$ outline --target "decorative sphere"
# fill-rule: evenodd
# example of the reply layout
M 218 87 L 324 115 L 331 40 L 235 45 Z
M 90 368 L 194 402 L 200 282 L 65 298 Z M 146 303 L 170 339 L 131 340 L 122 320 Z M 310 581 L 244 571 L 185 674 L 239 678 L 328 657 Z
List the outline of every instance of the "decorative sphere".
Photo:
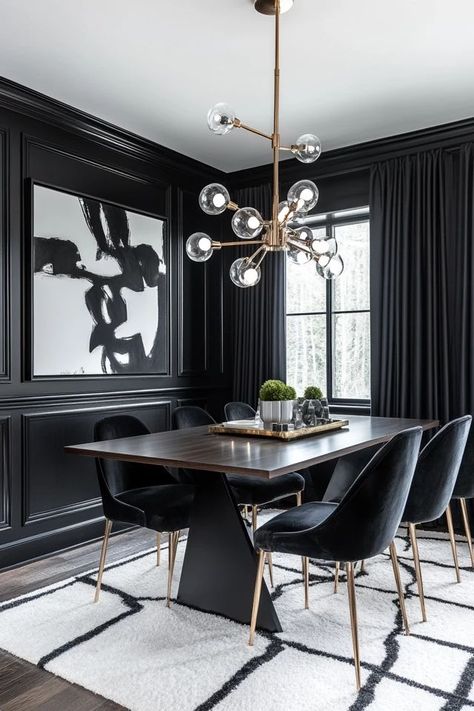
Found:
M 317 160 L 321 153 L 321 143 L 318 137 L 313 134 L 304 134 L 297 139 L 296 145 L 297 147 L 294 151 L 295 157 L 300 161 L 304 163 L 311 163 Z
M 240 288 L 247 288 L 251 286 L 255 286 L 260 280 L 261 276 L 261 269 L 246 258 L 239 258 L 234 261 L 231 266 L 229 271 L 230 277 L 233 283 Z
M 330 259 L 337 253 L 338 247 L 336 239 L 332 237 L 327 236 L 323 238 L 321 237 L 314 238 L 311 243 L 311 247 L 317 256 L 324 256 Z
M 232 229 L 237 236 L 242 239 L 254 239 L 260 234 L 263 228 L 263 218 L 257 210 L 251 207 L 247 207 L 239 209 L 235 212 L 232 218 Z
M 289 259 L 295 264 L 302 265 L 310 262 L 312 258 L 311 254 L 298 248 L 298 247 L 293 244 L 288 244 L 287 254 Z
M 188 256 L 192 261 L 199 262 L 207 261 L 213 255 L 212 240 L 206 233 L 200 232 L 195 232 L 187 239 L 186 246 L 186 251 Z
M 316 265 L 316 269 L 318 274 L 324 278 L 328 280 L 332 280 L 336 278 L 341 275 L 344 269 L 344 264 L 342 259 L 339 254 L 329 259 L 322 257 Z
M 204 212 L 209 215 L 218 215 L 225 211 L 230 201 L 230 196 L 225 186 L 217 183 L 213 183 L 204 187 L 201 191 L 199 197 L 199 205 Z
M 227 134 L 234 126 L 234 121 L 236 117 L 235 112 L 227 103 L 218 103 L 210 109 L 207 116 L 208 127 L 213 132 L 220 135 Z
M 301 180 L 293 185 L 288 192 L 288 202 L 297 204 L 296 209 L 297 211 L 306 213 L 315 207 L 318 201 L 319 195 L 319 191 L 315 183 L 309 180 Z
M 295 229 L 294 232 L 296 236 L 300 241 L 304 241 L 310 248 L 313 240 L 313 232 L 309 227 L 305 226 L 300 228 Z

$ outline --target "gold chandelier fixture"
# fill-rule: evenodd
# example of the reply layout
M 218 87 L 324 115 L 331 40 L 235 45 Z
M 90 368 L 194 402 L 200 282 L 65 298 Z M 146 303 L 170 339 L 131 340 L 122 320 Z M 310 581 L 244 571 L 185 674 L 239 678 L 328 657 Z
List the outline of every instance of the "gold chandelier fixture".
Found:
M 272 216 L 266 221 L 254 207 L 241 207 L 231 200 L 228 190 L 220 183 L 212 183 L 203 188 L 199 197 L 199 206 L 207 215 L 219 215 L 227 209 L 233 211 L 232 229 L 242 242 L 215 242 L 205 232 L 196 232 L 189 237 L 186 243 L 186 251 L 189 258 L 197 262 L 207 261 L 215 251 L 225 247 L 241 246 L 245 243 L 257 247 L 250 256 L 237 259 L 230 266 L 230 278 L 237 287 L 245 288 L 257 285 L 261 277 L 261 265 L 268 252 L 286 251 L 289 259 L 296 264 L 303 264 L 315 260 L 317 273 L 325 279 L 334 279 L 342 273 L 345 264 L 337 253 L 336 239 L 328 237 L 314 237 L 312 230 L 303 224 L 307 213 L 315 207 L 319 198 L 319 192 L 315 182 L 304 179 L 297 182 L 289 189 L 286 201 L 280 201 L 279 190 L 279 160 L 281 151 L 289 151 L 302 163 L 312 163 L 318 159 L 321 152 L 321 142 L 315 134 L 305 134 L 299 137 L 295 144 L 289 146 L 281 145 L 279 122 L 280 84 L 280 15 L 292 7 L 294 0 L 255 0 L 255 9 L 262 14 L 275 15 L 275 44 L 273 130 L 272 134 L 267 134 L 244 123 L 238 118 L 232 108 L 224 103 L 217 103 L 208 113 L 208 127 L 214 134 L 225 135 L 235 128 L 243 129 L 270 141 L 273 153 L 273 183 Z

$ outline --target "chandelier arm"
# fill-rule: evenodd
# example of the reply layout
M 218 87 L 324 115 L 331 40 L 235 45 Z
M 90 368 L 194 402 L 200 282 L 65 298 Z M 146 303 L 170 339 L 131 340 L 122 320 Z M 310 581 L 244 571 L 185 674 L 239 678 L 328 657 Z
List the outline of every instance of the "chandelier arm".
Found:
M 255 257 L 263 250 L 264 250 L 264 256 L 266 253 L 266 244 L 264 243 L 252 254 L 248 257 L 245 258 L 248 263 L 252 263 Z M 256 264 L 257 267 L 261 263 L 262 259 Z
M 289 244 L 297 248 L 301 251 L 305 252 L 311 255 L 314 259 L 318 261 L 318 256 L 311 250 L 307 248 L 300 243 L 295 241 L 292 239 L 288 239 L 288 244 Z
M 239 241 L 227 242 L 211 241 L 211 245 L 213 249 L 219 249 L 227 247 L 240 246 L 249 245 L 247 244 L 256 245 L 265 245 L 267 241 L 263 240 L 243 240 Z
M 228 209 L 232 211 L 236 211 L 240 209 L 238 204 L 232 201 L 231 200 L 228 204 L 226 209 Z
M 278 219 L 279 193 L 279 149 L 280 145 L 279 124 L 280 75 L 280 50 L 279 46 L 280 42 L 280 0 L 275 0 L 275 52 L 274 75 L 274 105 L 273 138 L 272 142 L 273 152 L 273 199 L 272 222 L 272 231 L 270 236 L 271 246 L 278 246 L 280 239 L 280 229 Z
M 271 141 L 273 140 L 272 135 L 267 134 L 246 124 L 242 123 L 240 119 L 236 118 L 233 122 L 234 127 L 243 129 L 249 132 L 253 133 Z

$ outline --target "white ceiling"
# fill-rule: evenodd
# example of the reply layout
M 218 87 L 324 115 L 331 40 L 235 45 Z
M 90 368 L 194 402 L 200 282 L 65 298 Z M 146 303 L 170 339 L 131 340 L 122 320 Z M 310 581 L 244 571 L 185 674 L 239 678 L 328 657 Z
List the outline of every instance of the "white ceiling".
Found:
M 225 137 L 211 135 L 206 126 L 207 109 L 219 100 L 233 104 L 240 119 L 269 133 L 272 128 L 273 18 L 255 13 L 252 0 L 0 0 L 0 71 L 2 75 L 223 170 L 235 170 L 271 161 L 269 143 L 238 130 Z M 467 117 L 474 115 L 474 0 L 397 0 L 295 0 L 294 8 L 282 17 L 282 100 L 281 129 L 283 141 L 290 143 L 305 131 L 318 133 L 326 150 Z

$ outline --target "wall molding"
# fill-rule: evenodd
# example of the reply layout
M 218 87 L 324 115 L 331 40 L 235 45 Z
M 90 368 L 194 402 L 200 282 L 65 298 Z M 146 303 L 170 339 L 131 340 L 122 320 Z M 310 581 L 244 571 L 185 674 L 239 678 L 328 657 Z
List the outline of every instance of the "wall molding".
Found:
M 11 508 L 10 504 L 11 482 L 11 417 L 0 417 L 0 445 L 1 449 L 0 472 L 0 500 L 2 504 L 0 520 L 0 531 L 11 527 Z
M 11 342 L 9 307 L 10 300 L 9 295 L 9 243 L 8 236 L 9 232 L 8 225 L 9 208 L 8 193 L 8 166 L 9 162 L 8 135 L 6 130 L 0 128 L 0 252 L 1 306 L 0 310 L 2 343 L 0 354 L 0 382 L 10 381 L 10 340 Z
M 174 172 L 179 164 L 183 171 L 194 173 L 225 174 L 193 158 L 188 157 L 111 123 L 3 77 L 0 77 L 0 106 L 57 127 L 74 133 L 145 162 L 160 163 Z

